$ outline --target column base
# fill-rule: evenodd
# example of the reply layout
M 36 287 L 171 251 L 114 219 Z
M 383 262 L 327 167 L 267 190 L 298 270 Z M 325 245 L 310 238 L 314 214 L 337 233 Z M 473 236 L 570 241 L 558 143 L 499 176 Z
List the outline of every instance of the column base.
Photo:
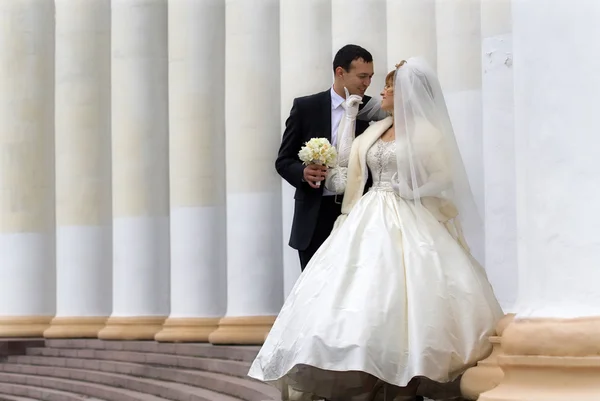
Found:
M 496 387 L 501 381 L 504 375 L 503 371 L 498 364 L 498 357 L 504 354 L 501 345 L 501 337 L 505 329 L 514 319 L 514 314 L 506 314 L 498 323 L 496 327 L 497 336 L 492 336 L 488 339 L 492 345 L 492 352 L 488 357 L 483 360 L 478 362 L 477 365 L 467 370 L 462 377 L 460 384 L 460 389 L 463 397 L 469 400 L 477 400 L 481 393 L 488 391 Z
M 45 338 L 97 338 L 100 331 L 105 327 L 108 317 L 55 317 L 51 322 L 50 326 L 43 334 Z
M 478 401 L 563 401 L 567 400 L 588 401 L 597 401 L 600 397 L 600 357 L 558 357 L 536 356 L 500 356 L 499 361 L 500 365 L 504 371 L 504 377 L 501 384 L 480 396 Z
M 502 381 L 496 388 L 481 394 L 478 401 L 562 401 L 566 400 L 593 401 L 600 399 L 600 334 L 600 317 L 573 319 L 516 319 L 507 327 L 502 336 L 502 348 L 505 354 L 498 357 L 498 363 L 505 373 Z
M 0 318 L 0 337 L 5 338 L 32 337 L 42 338 L 45 330 L 48 329 L 53 316 L 4 316 Z
M 225 317 L 220 320 L 218 329 L 209 335 L 209 342 L 213 344 L 230 345 L 262 345 L 277 316 L 248 316 L 246 317 Z
M 166 317 L 155 316 L 141 317 L 111 317 L 107 320 L 106 325 L 98 334 L 98 339 L 109 340 L 154 340 L 155 335 L 162 330 L 162 326 L 165 321 Z
M 220 318 L 168 318 L 165 322 L 160 332 L 155 335 L 155 340 L 161 342 L 208 342 L 211 333 L 218 329 Z
M 463 397 L 469 400 L 477 400 L 480 394 L 496 387 L 502 381 L 504 374 L 498 363 L 497 357 L 502 353 L 501 348 L 501 337 L 497 336 L 493 336 L 488 339 L 493 347 L 492 352 L 487 358 L 477 363 L 477 365 L 467 370 L 463 375 L 460 384 L 460 389 Z

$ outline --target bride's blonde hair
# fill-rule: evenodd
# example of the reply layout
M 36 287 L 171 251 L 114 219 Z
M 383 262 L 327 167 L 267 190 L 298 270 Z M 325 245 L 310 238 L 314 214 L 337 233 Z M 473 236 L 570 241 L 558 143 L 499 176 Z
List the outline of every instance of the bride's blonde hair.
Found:
M 394 79 L 394 77 L 396 70 L 406 64 L 406 60 L 402 60 L 401 62 L 395 65 L 395 69 L 389 72 L 386 77 L 385 80 L 385 86 L 390 89 L 393 89 Z

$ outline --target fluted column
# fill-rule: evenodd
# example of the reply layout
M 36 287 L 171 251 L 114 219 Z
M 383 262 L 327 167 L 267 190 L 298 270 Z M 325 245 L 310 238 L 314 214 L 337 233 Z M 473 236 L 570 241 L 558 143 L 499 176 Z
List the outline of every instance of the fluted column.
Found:
M 423 57 L 435 71 L 437 63 L 436 13 L 435 8 L 435 0 L 387 0 L 387 50 L 388 70 L 393 69 L 396 64 L 411 57 Z
M 280 28 L 281 91 L 281 133 L 285 126 L 285 121 L 289 115 L 293 98 L 319 92 L 331 87 L 333 79 L 331 33 L 331 0 L 280 0 L 280 8 L 281 23 Z M 283 242 L 284 278 L 284 296 L 289 294 L 301 272 L 298 252 L 288 246 L 291 229 L 294 207 L 294 192 L 295 188 L 282 179 Z M 297 79 L 303 75 L 311 76 L 311 79 Z
M 281 183 L 272 163 L 280 144 L 279 99 L 280 95 L 279 72 L 279 0 L 263 0 L 259 2 L 249 2 L 245 0 L 228 0 L 226 4 L 226 56 L 225 83 L 227 214 L 227 266 L 228 300 L 226 316 L 220 322 L 218 330 L 210 335 L 210 343 L 262 343 L 281 307 L 283 295 L 283 275 L 281 237 Z
M 112 0 L 112 160 L 113 194 L 113 313 L 98 337 L 105 339 L 153 339 L 169 312 L 169 230 L 168 171 L 167 4 L 167 0 Z
M 332 51 L 334 55 L 345 44 L 354 44 L 362 46 L 373 55 L 375 77 L 366 94 L 372 96 L 377 96 L 382 90 L 384 83 L 384 79 L 388 71 L 387 53 L 386 6 L 386 0 L 332 0 Z
M 483 1 L 481 5 L 481 18 L 482 41 L 481 58 L 482 72 L 483 156 L 485 181 L 486 257 L 486 271 L 501 305 L 506 312 L 513 311 L 518 286 L 516 209 L 514 112 L 512 36 L 510 0 Z M 489 337 L 494 349 L 491 355 L 463 374 L 461 382 L 461 389 L 465 398 L 476 399 L 482 393 L 495 387 L 503 377 L 502 369 L 498 365 L 498 357 L 503 354 L 501 343 L 501 333 L 514 316 L 510 313 L 500 322 L 495 336 Z
M 481 87 L 482 83 L 481 60 L 481 29 L 480 0 L 436 0 L 436 27 L 438 47 L 437 58 L 437 69 L 456 137 L 465 165 L 475 200 L 481 215 L 483 216 L 484 205 L 482 135 L 482 122 Z M 471 237 L 469 246 L 479 262 L 484 260 L 484 237 Z
M 481 54 L 482 77 L 483 155 L 485 182 L 486 260 L 486 271 L 500 303 L 505 311 L 512 311 L 517 298 L 518 278 L 517 258 L 516 209 L 514 111 L 512 30 L 512 23 L 510 0 L 482 1 L 481 6 L 482 45 Z
M 110 156 L 110 0 L 84 2 L 73 0 L 56 0 L 56 106 L 56 180 L 57 258 L 57 313 L 50 328 L 44 332 L 44 337 L 97 337 L 112 309 L 111 183 Z
M 502 336 L 502 347 L 506 355 L 498 359 L 506 375 L 500 385 L 479 398 L 483 401 L 552 401 L 565 400 L 590 401 L 600 399 L 600 301 L 598 261 L 600 257 L 600 214 L 597 207 L 600 201 L 597 179 L 600 174 L 597 146 L 597 133 L 600 128 L 596 107 L 600 100 L 600 60 L 593 51 L 600 33 L 597 21 L 600 5 L 595 2 L 579 2 L 576 7 L 564 7 L 564 3 L 533 0 L 512 3 L 514 59 L 515 123 L 519 274 L 519 296 L 515 321 L 507 327 Z
M 54 188 L 54 5 L 52 0 L 2 0 L 0 6 L 0 337 L 41 337 L 55 313 Z
M 208 341 L 208 335 L 217 328 L 219 319 L 226 313 L 226 290 L 225 147 L 224 112 L 225 20 L 225 0 L 196 1 L 170 0 L 169 5 L 169 89 L 170 162 L 171 252 L 171 313 L 162 330 L 155 338 L 160 341 Z

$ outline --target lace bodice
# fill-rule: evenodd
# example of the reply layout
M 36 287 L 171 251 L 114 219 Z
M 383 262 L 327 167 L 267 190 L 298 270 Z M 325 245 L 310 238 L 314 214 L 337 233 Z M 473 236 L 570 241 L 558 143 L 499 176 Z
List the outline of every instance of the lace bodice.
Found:
M 373 184 L 372 189 L 392 189 L 392 178 L 397 171 L 396 150 L 396 140 L 384 141 L 379 138 L 371 147 L 368 151 L 366 157 L 367 165 L 373 178 Z
M 372 190 L 388 190 L 397 192 L 400 196 L 406 199 L 412 199 L 412 169 L 408 153 L 408 142 L 395 140 L 385 141 L 380 138 L 366 151 L 366 164 L 373 180 Z M 449 168 L 447 163 L 443 146 L 440 146 L 438 136 L 429 135 L 425 132 L 413 141 L 411 153 L 416 164 L 414 173 L 418 184 L 420 197 L 429 196 L 440 196 L 442 191 L 446 190 L 450 184 Z M 348 178 L 347 167 L 336 167 L 331 170 L 326 179 L 325 184 L 326 188 L 337 194 L 345 194 Z M 396 165 L 398 161 L 397 153 L 407 156 L 399 158 L 400 166 Z M 397 150 L 397 146 L 403 147 Z

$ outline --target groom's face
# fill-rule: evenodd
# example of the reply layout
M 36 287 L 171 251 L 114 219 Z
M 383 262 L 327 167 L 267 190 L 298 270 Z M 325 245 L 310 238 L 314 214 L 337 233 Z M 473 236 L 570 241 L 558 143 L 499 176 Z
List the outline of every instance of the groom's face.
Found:
M 352 62 L 348 71 L 342 70 L 342 77 L 344 86 L 348 89 L 349 93 L 356 95 L 363 96 L 370 85 L 374 74 L 373 63 L 368 63 L 361 59 L 357 59 Z

